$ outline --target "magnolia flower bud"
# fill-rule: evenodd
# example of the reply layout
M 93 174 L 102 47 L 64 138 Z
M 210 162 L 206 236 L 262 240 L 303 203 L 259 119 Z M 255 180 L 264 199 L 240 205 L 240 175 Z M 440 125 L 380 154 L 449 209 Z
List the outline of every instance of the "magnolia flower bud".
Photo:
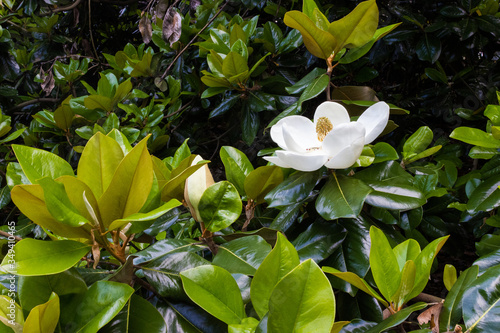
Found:
M 186 179 L 184 193 L 185 202 L 189 208 L 192 215 L 194 219 L 198 222 L 203 222 L 200 215 L 198 208 L 199 203 L 202 196 L 205 190 L 209 187 L 214 184 L 214 181 L 211 173 L 207 165 L 205 165 L 199 169 Z M 198 154 L 194 159 L 191 165 L 194 165 L 203 160 Z

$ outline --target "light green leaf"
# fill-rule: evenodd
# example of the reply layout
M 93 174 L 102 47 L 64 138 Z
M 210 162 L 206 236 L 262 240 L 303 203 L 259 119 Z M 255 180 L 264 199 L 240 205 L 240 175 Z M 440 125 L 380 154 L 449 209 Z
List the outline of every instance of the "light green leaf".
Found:
M 466 127 L 458 127 L 450 134 L 450 138 L 462 141 L 466 143 L 482 147 L 489 148 L 500 148 L 500 140 L 494 138 L 491 133 L 487 133 L 479 129 Z
M 400 284 L 396 293 L 392 296 L 391 301 L 396 304 L 396 309 L 401 309 L 404 304 L 409 300 L 406 297 L 412 290 L 414 286 L 416 275 L 416 270 L 415 263 L 411 260 L 407 260 L 401 272 L 401 279 Z
M 260 318 L 263 318 L 269 310 L 269 299 L 274 288 L 279 281 L 300 263 L 297 252 L 291 243 L 287 240 L 285 236 L 280 233 L 278 233 L 275 247 L 267 256 L 256 271 L 252 281 L 250 293 L 253 306 Z
M 237 190 L 232 184 L 227 181 L 223 181 L 213 185 L 206 189 L 202 196 L 198 207 L 200 212 L 201 218 L 205 225 L 206 229 L 212 232 L 218 231 L 227 227 L 237 220 L 241 214 L 242 208 L 242 202 Z
M 239 288 L 231 274 L 222 268 L 210 265 L 206 265 L 193 268 L 180 273 L 183 285 L 187 295 L 197 304 L 202 308 L 220 320 L 228 324 L 240 324 L 242 319 L 246 317 L 243 303 Z
M 75 176 L 73 170 L 70 164 L 60 157 L 47 151 L 22 145 L 12 145 L 13 150 L 24 173 L 32 184 L 36 184 L 38 179 L 45 177 L 49 177 L 53 179 L 65 175 Z
M 244 184 L 244 188 L 248 199 L 252 199 L 256 204 L 260 204 L 265 202 L 264 198 L 268 193 L 283 181 L 283 173 L 280 167 L 274 166 L 262 166 L 250 172 L 245 179 Z
M 24 329 L 23 327 L 24 332 L 37 333 L 53 333 L 57 326 L 59 320 L 60 310 L 59 298 L 57 294 L 52 293 L 51 297 L 46 303 L 39 305 L 32 309 L 25 322 Z
M 234 52 L 229 52 L 226 56 L 223 61 L 222 68 L 222 72 L 225 77 L 229 79 L 229 78 L 237 76 L 249 70 L 246 59 L 238 53 Z
M 17 243 L 13 249 L 15 263 L 9 255 L 4 258 L 1 264 L 1 268 L 10 273 L 25 276 L 35 276 L 59 273 L 68 269 L 75 265 L 80 259 L 88 253 L 90 246 L 71 240 L 49 241 L 36 240 L 29 238 L 25 238 Z
M 450 291 L 457 280 L 457 272 L 454 266 L 449 264 L 446 264 L 444 268 L 443 277 L 443 281 L 445 286 L 448 291 Z
M 223 146 L 220 151 L 220 156 L 225 168 L 226 177 L 228 181 L 232 183 L 237 189 L 241 196 L 245 194 L 244 187 L 245 179 L 251 171 L 255 170 L 245 154 L 239 150 L 235 148 L 228 146 Z
M 335 317 L 335 300 L 332 288 L 327 278 L 313 260 L 308 259 L 294 269 L 278 282 L 271 295 L 269 303 L 268 333 L 281 332 L 289 332 L 306 333 L 310 332 L 323 333 L 330 333 Z

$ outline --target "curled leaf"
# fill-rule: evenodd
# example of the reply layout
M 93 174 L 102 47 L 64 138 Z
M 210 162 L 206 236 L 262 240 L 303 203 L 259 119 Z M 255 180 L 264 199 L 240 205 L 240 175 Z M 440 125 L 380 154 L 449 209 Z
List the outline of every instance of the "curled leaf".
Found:
M 152 27 L 151 20 L 143 13 L 142 12 L 142 16 L 139 22 L 139 30 L 141 34 L 143 40 L 145 44 L 147 44 L 151 41 L 152 37 Z
M 54 89 L 55 85 L 55 81 L 53 75 L 53 73 L 50 69 L 48 73 L 44 72 L 42 68 L 40 70 L 40 77 L 43 78 L 43 83 L 42 81 L 41 86 L 42 90 L 46 93 L 46 96 L 49 96 L 52 90 Z
M 181 28 L 182 24 L 181 23 L 182 19 L 179 13 L 172 7 L 170 7 L 165 14 L 163 21 L 162 31 L 162 35 L 164 40 L 169 42 L 170 46 L 177 41 L 178 41 L 181 35 Z

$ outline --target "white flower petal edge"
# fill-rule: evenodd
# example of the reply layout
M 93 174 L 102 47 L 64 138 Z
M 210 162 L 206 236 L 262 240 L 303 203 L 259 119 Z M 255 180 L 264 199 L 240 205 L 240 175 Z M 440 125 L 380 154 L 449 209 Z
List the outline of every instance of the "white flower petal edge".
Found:
M 281 160 L 276 156 L 264 156 L 266 157 L 262 157 L 269 162 L 270 162 L 280 167 L 285 168 L 292 168 L 292 167 Z
M 321 151 L 304 154 L 287 151 L 281 150 L 283 151 L 276 151 L 276 154 L 280 161 L 288 165 L 292 168 L 297 170 L 306 172 L 318 170 L 320 168 L 327 162 L 328 156 Z
M 347 111 L 341 104 L 334 102 L 324 102 L 318 106 L 315 112 L 314 117 L 314 123 L 316 124 L 319 118 L 324 117 L 328 118 L 334 127 L 335 126 L 344 123 L 349 123 L 350 119 L 349 115 Z
M 365 144 L 369 144 L 373 141 L 382 133 L 386 126 L 388 121 L 390 112 L 390 108 L 388 104 L 384 102 L 379 102 L 372 105 L 358 118 L 357 122 L 363 124 L 366 130 L 365 140 Z
M 280 148 L 287 150 L 292 148 L 287 146 L 286 141 L 283 134 L 283 127 L 286 126 L 290 134 L 297 137 L 301 139 L 302 146 L 310 144 L 312 146 L 318 146 L 319 141 L 318 141 L 316 136 L 315 127 L 312 121 L 306 117 L 293 115 L 286 117 L 280 120 L 274 125 L 271 128 L 270 134 L 273 141 L 277 143 Z
M 362 124 L 355 122 L 344 124 L 335 127 L 333 131 L 326 136 L 323 142 L 323 151 L 329 156 L 329 160 L 325 164 L 326 168 L 337 169 L 343 169 L 349 167 L 355 163 L 361 154 L 365 143 L 365 129 Z

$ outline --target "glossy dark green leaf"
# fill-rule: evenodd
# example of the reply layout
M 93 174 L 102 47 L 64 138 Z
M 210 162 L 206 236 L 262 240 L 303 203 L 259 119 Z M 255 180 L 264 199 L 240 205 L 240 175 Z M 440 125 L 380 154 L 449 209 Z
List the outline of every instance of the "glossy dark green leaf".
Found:
M 487 179 L 480 184 L 471 194 L 468 202 L 467 203 L 467 209 L 470 214 L 482 211 L 489 211 L 499 206 L 500 204 L 500 175 L 496 175 Z
M 231 274 L 222 268 L 210 265 L 205 265 L 181 272 L 181 276 L 184 289 L 189 297 L 197 304 L 205 310 L 220 320 L 228 324 L 239 324 L 242 319 L 246 317 L 243 303 L 239 288 Z
M 119 333 L 130 333 L 143 331 L 146 332 L 155 332 L 162 333 L 166 332 L 167 327 L 163 318 L 156 308 L 149 302 L 143 298 L 137 295 L 132 295 L 123 308 L 109 323 L 100 330 L 100 332 Z
M 20 276 L 18 282 L 18 292 L 19 302 L 26 314 L 33 308 L 48 301 L 52 293 L 55 293 L 60 296 L 83 293 L 88 289 L 83 279 L 73 270 L 68 270 L 58 274 L 38 276 Z
M 482 237 L 480 241 L 475 244 L 477 254 L 482 257 L 490 253 L 495 251 L 500 250 L 500 235 L 494 234 L 487 234 Z
M 372 206 L 394 210 L 403 210 L 414 209 L 420 207 L 426 203 L 425 195 L 419 190 L 413 186 L 401 185 L 390 185 L 386 182 L 371 182 L 367 184 L 374 190 L 366 197 L 366 202 Z
M 420 310 L 426 307 L 427 303 L 420 302 L 407 307 L 386 319 L 380 323 L 370 328 L 366 333 L 381 333 L 385 331 L 390 328 L 394 327 L 400 324 L 406 320 L 413 312 Z
M 333 175 L 321 190 L 316 200 L 315 206 L 319 214 L 326 220 L 332 220 L 340 218 L 357 217 L 360 213 L 364 203 L 365 199 L 372 189 L 362 181 L 355 178 L 342 176 Z
M 302 78 L 293 85 L 289 87 L 284 88 L 288 93 L 292 95 L 300 93 L 306 89 L 308 87 L 320 76 L 324 74 L 325 74 L 325 69 L 317 67 L 310 71 Z
M 184 294 L 182 288 L 181 280 L 179 274 L 181 271 L 195 267 L 211 263 L 194 253 L 188 252 L 171 252 L 156 258 L 153 260 L 142 266 L 144 274 L 148 281 L 157 291 L 161 296 L 176 298 L 181 298 Z
M 306 231 L 302 232 L 292 243 L 298 252 L 299 258 L 303 261 L 307 259 L 312 259 L 318 263 L 332 254 L 341 244 L 345 236 L 344 230 L 339 224 L 325 223 L 322 224 L 318 223 L 313 223 L 308 227 Z
M 427 61 L 433 64 L 437 61 L 441 53 L 441 41 L 436 37 L 432 35 L 426 34 L 419 40 L 416 46 L 416 52 L 419 59 L 423 61 Z
M 242 138 L 245 143 L 250 146 L 254 141 L 258 131 L 260 123 L 260 121 L 257 113 L 251 110 L 248 104 L 243 108 L 242 123 L 241 121 Z
M 197 246 L 192 243 L 185 240 L 171 238 L 167 238 L 156 242 L 152 244 L 145 249 L 141 251 L 134 253 L 134 264 L 138 265 L 142 263 L 148 262 L 162 256 L 172 253 L 190 251 L 195 251 L 199 250 Z
M 17 243 L 13 248 L 15 255 L 15 263 L 9 262 L 10 257 L 6 256 L 3 260 L 1 266 L 5 271 L 24 276 L 36 276 L 54 274 L 62 272 L 74 266 L 79 260 L 89 252 L 91 246 L 71 240 L 47 241 L 37 240 L 29 238 L 25 238 Z
M 494 332 L 500 326 L 500 264 L 489 269 L 469 285 L 463 296 L 462 305 L 463 318 L 467 329 L 474 332 Z
M 287 205 L 300 202 L 310 195 L 311 192 L 319 180 L 320 174 L 319 170 L 312 172 L 296 172 L 286 179 L 279 185 L 270 192 L 268 194 L 265 198 L 270 207 L 286 206 Z
M 453 285 L 446 297 L 439 318 L 439 325 L 440 331 L 445 332 L 449 330 L 453 330 L 456 324 L 460 323 L 462 316 L 462 302 L 463 296 L 470 284 L 476 280 L 478 273 L 478 266 L 474 265 L 461 273 L 457 280 Z M 469 307 L 469 304 L 465 305 Z
M 201 308 L 192 302 L 188 303 L 173 301 L 168 300 L 168 306 L 161 303 L 157 305 L 158 310 L 161 312 L 167 325 L 169 333 L 217 333 L 227 331 L 227 324 L 226 324 L 212 316 Z
M 218 251 L 212 262 L 217 265 L 225 269 L 231 273 L 237 273 L 249 275 L 254 275 L 261 263 L 271 250 L 271 246 L 260 236 L 247 236 L 222 244 L 218 249 Z
M 241 196 L 245 194 L 244 185 L 245 179 L 250 172 L 254 170 L 252 165 L 245 154 L 239 150 L 235 148 L 228 146 L 223 146 L 220 151 L 220 156 L 225 168 L 226 177 L 228 181 L 232 183 L 237 189 Z
M 292 226 L 299 216 L 301 207 L 302 207 L 302 203 L 297 203 L 295 204 L 291 204 L 284 207 L 278 214 L 271 223 L 270 228 L 284 232 L 285 232 Z
M 240 97 L 239 95 L 234 95 L 227 98 L 226 98 L 211 111 L 209 115 L 209 118 L 220 116 L 224 114 L 230 110 L 238 101 Z
M 375 155 L 375 159 L 372 163 L 379 163 L 392 160 L 396 160 L 399 158 L 398 154 L 394 148 L 390 145 L 388 143 L 382 142 L 377 142 L 372 148 L 373 151 Z
M 91 286 L 85 293 L 80 294 L 73 298 L 69 304 L 61 309 L 61 327 L 64 332 L 72 333 L 73 332 L 96 332 L 114 318 L 121 310 L 125 305 L 135 290 L 128 285 L 120 283 L 107 281 L 98 281 Z
M 271 295 L 269 302 L 269 307 L 268 332 L 322 332 L 329 333 L 334 323 L 335 311 L 335 298 L 330 283 L 322 271 L 310 258 L 298 266 L 278 282 Z
M 250 292 L 253 306 L 260 318 L 263 318 L 269 310 L 269 299 L 274 288 L 280 280 L 300 263 L 297 252 L 291 243 L 280 233 L 278 233 L 278 238 L 275 247 L 266 257 L 257 270 L 252 280 L 251 288 Z
M 237 190 L 229 181 L 222 181 L 211 186 L 205 190 L 200 200 L 199 207 L 201 218 L 204 223 L 207 230 L 214 232 L 218 231 L 227 227 L 237 220 L 241 214 L 242 208 L 242 202 Z
M 444 16 L 454 18 L 467 16 L 467 12 L 462 8 L 458 6 L 452 5 L 447 5 L 449 6 L 445 6 L 440 9 L 440 13 Z

